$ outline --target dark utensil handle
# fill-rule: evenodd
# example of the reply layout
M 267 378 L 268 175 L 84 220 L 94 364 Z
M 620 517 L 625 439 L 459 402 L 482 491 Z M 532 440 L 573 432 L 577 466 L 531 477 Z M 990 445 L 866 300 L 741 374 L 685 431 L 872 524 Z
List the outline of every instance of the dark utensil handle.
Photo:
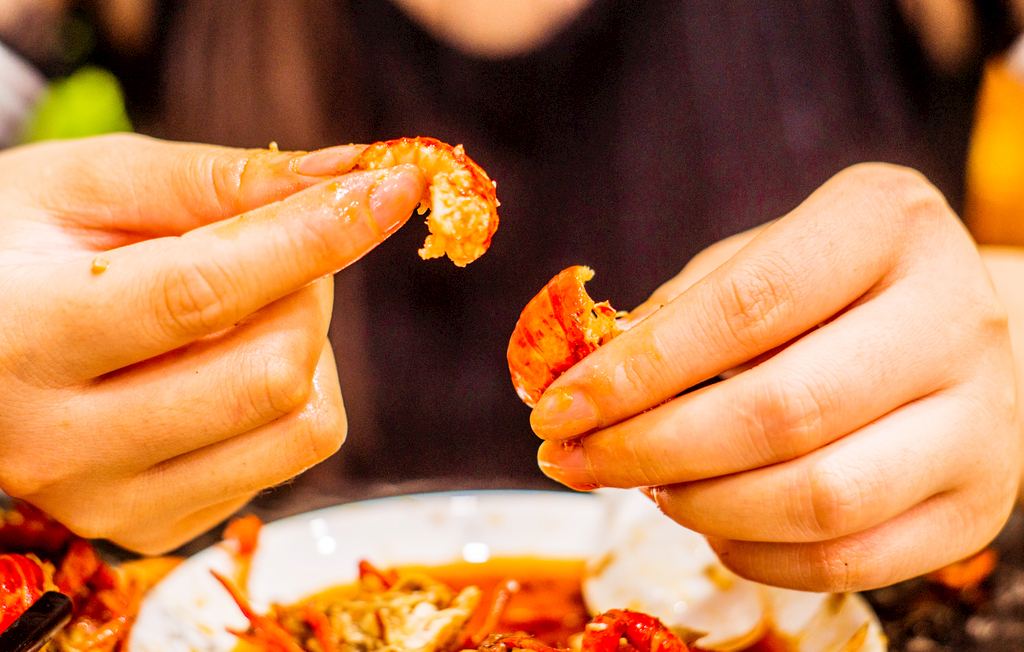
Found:
M 72 600 L 59 592 L 51 591 L 45 593 L 38 599 L 4 631 L 0 635 L 0 652 L 37 652 L 48 642 L 70 621 L 72 614 Z

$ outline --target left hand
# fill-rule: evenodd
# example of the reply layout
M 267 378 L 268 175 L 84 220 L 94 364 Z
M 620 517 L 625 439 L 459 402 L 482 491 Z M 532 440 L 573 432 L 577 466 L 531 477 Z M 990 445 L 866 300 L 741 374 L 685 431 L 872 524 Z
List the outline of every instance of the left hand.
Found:
M 723 562 L 743 577 L 802 590 L 849 591 L 881 586 L 935 569 L 979 550 L 999 532 L 1015 502 L 1021 457 L 1021 427 L 1007 317 L 971 239 L 937 190 L 912 171 L 885 165 L 861 165 L 838 174 L 792 212 L 763 230 L 707 276 L 686 270 L 658 295 L 690 287 L 650 316 L 570 369 L 549 388 L 530 419 L 543 440 L 538 459 L 546 474 L 574 488 L 643 487 L 671 519 L 706 535 Z M 680 396 L 684 389 L 745 364 L 745 370 L 720 383 Z M 709 268 L 707 256 L 693 263 Z

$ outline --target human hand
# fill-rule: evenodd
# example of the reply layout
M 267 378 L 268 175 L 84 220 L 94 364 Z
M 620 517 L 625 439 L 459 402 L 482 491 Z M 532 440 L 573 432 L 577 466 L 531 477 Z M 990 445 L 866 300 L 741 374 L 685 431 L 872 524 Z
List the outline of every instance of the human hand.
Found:
M 1015 375 L 1006 317 L 974 245 L 939 193 L 915 172 L 884 165 L 860 165 L 838 174 L 795 210 L 760 232 L 724 263 L 680 281 L 677 287 L 692 285 L 671 302 L 577 364 L 552 384 L 530 418 L 535 431 L 544 439 L 538 458 L 546 474 L 574 488 L 643 487 L 669 517 L 705 535 L 724 563 L 742 576 L 776 585 L 807 590 L 848 591 L 885 585 L 940 567 L 982 548 L 999 532 L 1015 501 L 1021 458 L 1021 423 L 1015 396 Z M 725 381 L 679 396 L 683 389 L 742 365 L 750 367 Z
M 166 143 L 141 137 L 120 135 L 26 147 L 0 154 L 0 372 L 0 488 L 43 509 L 84 537 L 105 537 L 132 549 L 154 554 L 172 548 L 227 517 L 260 489 L 283 481 L 330 455 L 345 440 L 346 422 L 333 359 L 327 339 L 333 292 L 330 276 L 370 250 L 407 221 L 424 191 L 425 179 L 413 166 L 346 174 L 363 148 L 342 146 L 307 155 Z

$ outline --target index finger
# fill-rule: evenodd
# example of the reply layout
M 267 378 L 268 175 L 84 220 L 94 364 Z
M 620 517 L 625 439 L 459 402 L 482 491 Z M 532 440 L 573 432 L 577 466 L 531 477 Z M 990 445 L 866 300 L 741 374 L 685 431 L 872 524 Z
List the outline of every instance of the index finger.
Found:
M 27 341 L 38 350 L 21 353 L 55 359 L 55 371 L 63 378 L 88 379 L 177 348 L 200 337 L 226 329 L 258 309 L 314 281 L 351 264 L 394 232 L 408 219 L 422 197 L 426 182 L 419 169 L 405 164 L 389 170 L 358 172 L 314 186 L 280 201 L 239 216 L 189 232 L 182 237 L 154 239 L 107 252 L 100 270 L 92 260 L 81 260 L 45 267 L 45 271 L 28 268 L 15 281 L 30 286 L 12 294 L 21 298 L 22 306 L 8 306 L 36 316 L 37 333 Z
M 895 236 L 900 225 L 934 207 L 942 196 L 914 172 L 891 166 L 853 167 L 831 179 L 796 209 L 765 230 L 730 259 L 658 311 L 585 358 L 551 384 L 531 415 L 531 426 L 543 439 L 567 439 L 616 423 L 665 402 L 690 387 L 786 343 L 834 316 L 873 288 L 893 266 L 894 252 L 905 243 Z

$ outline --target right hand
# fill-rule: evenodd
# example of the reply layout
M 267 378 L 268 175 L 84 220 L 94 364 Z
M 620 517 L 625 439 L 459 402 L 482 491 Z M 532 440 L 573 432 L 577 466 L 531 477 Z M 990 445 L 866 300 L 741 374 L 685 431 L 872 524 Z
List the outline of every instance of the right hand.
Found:
M 166 143 L 142 137 L 121 135 L 24 147 L 0 156 L 0 489 L 44 510 L 84 537 L 102 537 L 143 553 L 163 552 L 190 539 L 234 512 L 259 490 L 284 481 L 335 452 L 345 438 L 346 424 L 334 361 L 327 339 L 333 296 L 331 274 L 351 264 L 403 225 L 417 205 L 427 181 L 413 166 L 347 174 L 363 148 L 356 146 L 330 148 L 301 159 L 295 154 Z

